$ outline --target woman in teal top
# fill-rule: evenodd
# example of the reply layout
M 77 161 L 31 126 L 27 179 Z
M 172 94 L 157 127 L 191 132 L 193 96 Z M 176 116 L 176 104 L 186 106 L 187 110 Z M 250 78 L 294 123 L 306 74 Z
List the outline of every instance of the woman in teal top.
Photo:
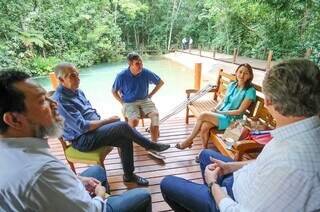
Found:
M 209 131 L 212 127 L 216 127 L 220 130 L 224 130 L 234 121 L 242 118 L 243 114 L 248 108 L 256 99 L 256 91 L 251 83 L 253 78 L 253 74 L 252 67 L 248 64 L 241 64 L 236 70 L 235 74 L 237 79 L 235 82 L 231 82 L 228 87 L 224 98 L 216 107 L 212 112 L 203 112 L 198 118 L 195 126 L 190 136 L 184 141 L 176 145 L 176 148 L 180 149 L 191 148 L 193 140 L 200 131 L 200 135 L 202 142 L 204 148 L 207 148 L 209 136 Z

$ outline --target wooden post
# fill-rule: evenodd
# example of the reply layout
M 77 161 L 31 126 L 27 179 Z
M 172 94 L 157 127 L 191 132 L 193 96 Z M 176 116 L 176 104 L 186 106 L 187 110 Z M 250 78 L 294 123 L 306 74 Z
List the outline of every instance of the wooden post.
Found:
M 214 47 L 213 48 L 213 59 L 215 59 L 216 53 L 216 51 Z
M 312 49 L 310 48 L 309 47 L 306 51 L 304 56 L 305 58 L 309 58 L 310 57 L 312 53 Z
M 233 57 L 233 63 L 235 63 L 237 58 L 237 48 L 234 48 Z
M 50 80 L 52 89 L 55 90 L 56 90 L 57 86 L 58 86 L 59 82 L 54 72 L 50 72 L 49 75 Z
M 273 52 L 271 49 L 268 54 L 266 66 L 266 70 L 270 70 L 271 66 L 271 64 Z
M 201 74 L 202 64 L 200 63 L 196 63 L 195 66 L 194 81 L 194 89 L 198 90 L 200 89 L 201 81 Z

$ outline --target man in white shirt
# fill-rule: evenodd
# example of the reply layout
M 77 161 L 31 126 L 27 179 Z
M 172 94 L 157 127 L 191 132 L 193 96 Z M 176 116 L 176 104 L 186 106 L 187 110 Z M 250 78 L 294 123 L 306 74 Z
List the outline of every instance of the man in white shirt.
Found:
M 49 146 L 47 140 L 47 136 L 57 137 L 61 135 L 63 127 L 63 121 L 56 111 L 57 107 L 57 103 L 46 97 L 46 91 L 41 87 L 33 82 L 27 74 L 11 69 L 11 70 L 0 70 L 0 184 L 0 211 L 97 211 L 151 211 L 151 200 L 149 192 L 143 189 L 134 189 L 119 196 L 107 196 L 106 189 L 101 183 L 107 184 L 105 170 L 97 166 L 88 169 L 81 176 L 77 176 L 66 167 L 63 163 L 48 152 Z
M 275 65 L 265 76 L 263 83 L 263 92 L 265 96 L 265 105 L 277 122 L 277 128 L 271 132 L 273 138 L 265 147 L 257 159 L 253 161 L 235 162 L 212 150 L 205 150 L 200 153 L 200 164 L 205 184 L 198 184 L 173 176 L 166 177 L 161 183 L 161 188 L 164 198 L 174 210 L 183 211 L 219 211 L 224 212 L 253 211 L 291 211 L 320 211 L 320 136 L 320 70 L 314 63 L 305 59 L 293 59 Z M 226 193 L 223 188 L 226 187 Z

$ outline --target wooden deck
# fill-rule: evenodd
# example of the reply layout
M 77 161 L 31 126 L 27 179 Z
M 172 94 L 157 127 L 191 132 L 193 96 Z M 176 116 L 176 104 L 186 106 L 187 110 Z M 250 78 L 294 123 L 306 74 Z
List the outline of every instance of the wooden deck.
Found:
M 171 144 L 171 148 L 164 152 L 166 158 L 164 163 L 149 156 L 142 146 L 134 145 L 134 150 L 135 172 L 141 176 L 145 177 L 149 180 L 150 184 L 146 189 L 149 189 L 152 195 L 152 205 L 153 211 L 169 211 L 172 209 L 164 202 L 159 185 L 164 176 L 171 175 L 182 177 L 195 182 L 202 183 L 202 181 L 199 164 L 195 163 L 194 159 L 201 149 L 201 145 L 199 137 L 195 138 L 192 149 L 183 150 L 179 150 L 174 147 L 176 143 L 181 141 L 189 135 L 194 125 L 194 119 L 190 119 L 190 124 L 186 125 L 183 117 L 173 117 L 160 126 L 161 135 L 159 141 L 164 143 Z M 114 149 L 106 158 L 105 163 L 112 194 L 120 194 L 129 189 L 136 187 L 136 185 L 131 183 L 123 183 L 122 176 L 123 172 L 119 156 L 115 147 Z M 62 160 L 67 164 L 62 149 L 62 147 L 58 140 L 50 140 L 50 151 L 57 157 Z M 75 164 L 77 173 L 79 173 L 88 167 L 84 164 Z M 149 137 L 151 136 L 145 132 L 143 127 L 136 128 L 146 136 Z M 148 120 L 146 120 L 146 127 L 148 124 Z

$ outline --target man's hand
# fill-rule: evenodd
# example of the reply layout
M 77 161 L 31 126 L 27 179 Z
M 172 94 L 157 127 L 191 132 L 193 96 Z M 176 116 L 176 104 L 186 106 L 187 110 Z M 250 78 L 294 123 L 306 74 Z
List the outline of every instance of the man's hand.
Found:
M 205 179 L 207 184 L 214 183 L 216 183 L 218 178 L 219 177 L 220 177 L 221 168 L 219 167 L 213 167 L 213 164 L 210 164 L 206 167 L 205 172 Z
M 115 115 L 116 116 L 112 116 L 107 119 L 109 119 L 109 123 L 120 121 L 120 117 Z
M 106 188 L 101 185 L 97 185 L 99 186 L 96 186 L 94 193 L 96 196 L 100 196 L 103 200 L 104 198 L 105 200 Z
M 211 170 L 213 170 L 219 167 L 220 169 L 220 174 L 221 176 L 229 174 L 233 172 L 235 170 L 233 170 L 231 165 L 230 163 L 215 159 L 215 158 L 210 157 L 210 160 L 214 163 L 209 165 L 208 165 Z
M 87 191 L 91 194 L 94 194 L 95 192 L 96 187 L 100 185 L 101 185 L 100 181 L 97 180 L 97 179 L 90 177 L 78 176 L 78 177 L 82 183 L 85 187 Z

